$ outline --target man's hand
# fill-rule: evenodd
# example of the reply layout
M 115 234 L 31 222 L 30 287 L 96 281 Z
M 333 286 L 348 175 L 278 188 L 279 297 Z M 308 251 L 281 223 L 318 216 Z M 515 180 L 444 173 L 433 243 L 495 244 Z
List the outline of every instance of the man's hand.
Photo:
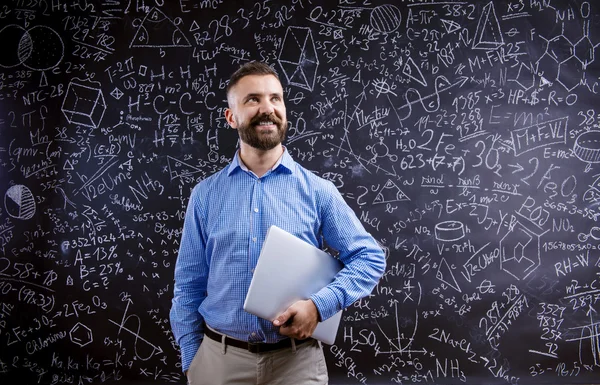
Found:
M 298 301 L 293 304 L 284 312 L 277 317 L 273 322 L 273 326 L 280 326 L 280 333 L 295 339 L 305 339 L 311 336 L 315 329 L 318 323 L 318 311 L 311 299 Z

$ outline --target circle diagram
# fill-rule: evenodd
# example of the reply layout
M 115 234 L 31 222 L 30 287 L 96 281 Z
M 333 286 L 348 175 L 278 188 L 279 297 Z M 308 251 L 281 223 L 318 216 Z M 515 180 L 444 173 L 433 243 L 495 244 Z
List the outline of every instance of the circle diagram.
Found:
M 4 201 L 6 210 L 9 215 L 14 218 L 25 220 L 32 218 L 36 211 L 35 198 L 30 189 L 23 185 L 13 185 L 6 192 Z
M 35 26 L 27 29 L 15 24 L 4 26 L 0 31 L 0 39 L 3 45 L 3 52 L 0 58 L 0 67 L 7 68 L 15 67 L 21 64 L 30 69 L 39 71 L 43 71 L 54 68 L 60 63 L 64 56 L 64 44 L 59 34 L 52 28 L 45 26 Z
M 3 43 L 3 52 L 0 56 L 0 66 L 4 68 L 11 68 L 22 64 L 25 58 L 29 56 L 32 52 L 27 52 L 27 47 L 31 47 L 30 37 L 24 28 L 14 24 L 12 25 L 7 25 L 0 30 L 0 39 Z

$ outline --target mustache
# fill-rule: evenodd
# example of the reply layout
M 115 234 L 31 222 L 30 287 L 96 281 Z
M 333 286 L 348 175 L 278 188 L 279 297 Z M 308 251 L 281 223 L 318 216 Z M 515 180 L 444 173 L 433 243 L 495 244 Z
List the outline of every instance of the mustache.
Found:
M 253 125 L 258 125 L 261 121 L 265 121 L 266 120 L 271 121 L 277 125 L 280 126 L 282 122 L 282 120 L 278 118 L 275 114 L 271 113 L 272 114 L 263 114 L 259 116 L 255 116 L 255 117 L 251 119 L 250 124 Z

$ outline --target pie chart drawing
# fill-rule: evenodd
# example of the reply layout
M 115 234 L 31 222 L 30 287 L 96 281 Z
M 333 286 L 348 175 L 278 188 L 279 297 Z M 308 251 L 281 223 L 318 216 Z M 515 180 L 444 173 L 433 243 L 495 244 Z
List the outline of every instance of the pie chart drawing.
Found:
M 36 211 L 35 198 L 30 189 L 23 185 L 13 185 L 6 192 L 4 201 L 6 210 L 9 215 L 14 218 L 25 220 L 32 218 Z

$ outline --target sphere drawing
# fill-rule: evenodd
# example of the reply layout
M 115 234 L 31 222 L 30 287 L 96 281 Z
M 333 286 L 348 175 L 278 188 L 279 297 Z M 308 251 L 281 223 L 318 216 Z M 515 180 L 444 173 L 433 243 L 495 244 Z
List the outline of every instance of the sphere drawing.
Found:
M 385 4 L 376 7 L 371 11 L 370 22 L 371 27 L 377 31 L 381 33 L 389 33 L 394 31 L 399 28 L 402 18 L 400 10 L 396 6 L 389 4 Z

